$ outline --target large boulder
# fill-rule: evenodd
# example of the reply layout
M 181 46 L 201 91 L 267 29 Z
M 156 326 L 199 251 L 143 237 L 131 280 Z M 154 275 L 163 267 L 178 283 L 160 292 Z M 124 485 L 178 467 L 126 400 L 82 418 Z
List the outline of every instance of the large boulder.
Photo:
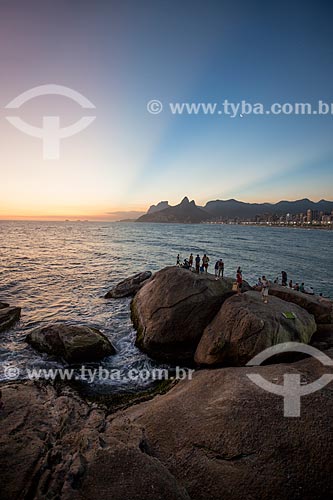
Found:
M 255 291 L 250 291 L 239 296 L 235 296 L 225 301 L 219 312 L 210 324 L 206 327 L 195 354 L 195 361 L 199 364 L 213 365 L 215 364 L 244 365 L 254 356 L 268 347 L 282 342 L 295 341 L 309 343 L 312 335 L 316 330 L 316 324 L 313 316 L 303 309 L 292 303 L 288 303 L 275 297 L 269 297 L 268 304 L 263 303 L 261 294 Z M 295 319 L 288 319 L 282 314 L 287 312 L 294 313 Z
M 105 294 L 105 298 L 121 298 L 129 296 L 134 296 L 153 274 L 149 271 L 144 272 L 138 273 L 122 281 Z
M 38 351 L 43 352 L 63 358 L 68 362 L 96 361 L 110 355 L 115 353 L 115 349 L 105 335 L 104 335 L 97 329 L 84 326 L 79 326 L 63 324 L 52 324 L 44 327 L 38 328 L 29 333 L 26 338 L 27 342 Z
M 126 499 L 145 500 L 190 500 L 185 491 L 162 463 L 145 453 L 140 446 L 126 444 L 110 435 L 105 436 L 104 431 L 107 425 L 107 417 L 106 413 L 86 403 L 68 389 L 55 388 L 47 383 L 17 382 L 2 385 L 3 407 L 1 411 L 0 454 L 1 471 L 0 478 L 1 500 L 19 500 L 23 499 L 40 500 L 44 499 L 79 500 L 122 500 Z
M 159 460 L 188 492 L 191 500 L 249 499 L 272 500 L 325 500 L 333 495 L 332 459 L 333 453 L 333 382 L 321 389 L 301 398 L 301 417 L 285 417 L 283 397 L 265 391 L 250 381 L 247 375 L 257 373 L 269 382 L 280 385 L 284 383 L 284 374 L 289 373 L 300 376 L 303 383 L 309 383 L 328 373 L 333 373 L 332 367 L 324 366 L 312 357 L 290 365 L 282 364 L 256 367 L 228 368 L 196 371 L 192 380 L 181 381 L 166 394 L 118 413 L 106 430 L 106 435 L 119 436 L 125 443 L 140 446 L 143 439 L 147 455 Z M 333 351 L 326 351 L 332 359 Z
M 21 308 L 19 307 L 9 307 L 9 305 L 8 304 L 0 303 L 0 331 L 4 331 L 4 330 L 9 328 L 10 327 L 17 321 L 20 319 L 21 312 Z
M 147 284 L 137 294 L 133 300 L 131 308 L 132 312 L 132 320 L 137 331 L 137 346 L 154 358 L 167 361 L 178 362 L 186 362 L 193 359 L 194 352 L 206 325 L 210 322 L 226 299 L 232 295 L 232 279 L 215 280 L 213 276 L 202 274 L 200 275 L 179 267 L 168 267 L 156 273 Z
M 1 384 L 3 405 L 1 413 L 0 454 L 1 471 L 0 478 L 1 499 L 6 500 L 57 498 L 64 500 L 124 500 L 221 500 L 257 499 L 264 500 L 325 500 L 333 495 L 332 461 L 333 447 L 333 413 L 332 382 L 319 390 L 301 398 L 300 418 L 283 417 L 283 397 L 262 390 L 249 379 L 248 375 L 257 373 L 271 383 L 283 385 L 286 372 L 300 376 L 303 382 L 309 383 L 328 373 L 333 373 L 332 367 L 324 366 L 312 357 L 296 363 L 254 367 L 230 368 L 197 371 L 191 380 L 182 380 L 166 394 L 110 415 L 95 404 L 85 402 L 68 388 L 40 382 L 14 382 Z M 333 357 L 333 351 L 327 351 L 328 356 Z
M 284 300 L 298 305 L 314 316 L 317 324 L 325 324 L 332 323 L 333 316 L 332 301 L 326 300 L 320 297 L 293 290 L 293 289 L 275 284 L 270 286 L 269 290 L 269 294 Z

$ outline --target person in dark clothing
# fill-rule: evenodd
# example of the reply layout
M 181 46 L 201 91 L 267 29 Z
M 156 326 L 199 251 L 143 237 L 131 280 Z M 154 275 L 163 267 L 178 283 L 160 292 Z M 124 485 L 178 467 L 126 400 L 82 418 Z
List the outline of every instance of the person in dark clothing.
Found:
M 218 277 L 219 277 L 223 278 L 224 274 L 224 263 L 222 259 L 221 258 L 218 262 Z
M 217 279 L 218 275 L 218 271 L 219 261 L 216 261 L 215 266 L 215 276 Z
M 237 290 L 237 294 L 239 295 L 241 294 L 242 284 L 243 279 L 242 278 L 242 271 L 240 267 L 238 267 L 236 275 Z
M 282 278 L 282 286 L 287 286 L 287 273 L 284 271 L 281 272 Z
M 200 267 L 200 260 L 201 260 L 199 255 L 198 253 L 195 259 L 195 267 L 196 273 L 198 273 L 199 275 Z

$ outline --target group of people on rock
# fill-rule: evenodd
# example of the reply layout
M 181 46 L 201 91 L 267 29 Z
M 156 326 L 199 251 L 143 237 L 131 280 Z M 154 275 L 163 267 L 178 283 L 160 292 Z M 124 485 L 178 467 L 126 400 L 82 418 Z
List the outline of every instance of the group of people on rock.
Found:
M 202 256 L 202 259 L 198 253 L 194 259 L 192 252 L 187 260 L 187 258 L 184 259 L 183 263 L 181 263 L 180 254 L 177 255 L 176 265 L 183 268 L 188 269 L 197 273 L 208 273 L 208 269 L 210 260 L 206 253 Z M 224 263 L 221 257 L 215 264 L 215 275 L 216 279 L 223 278 L 224 274 Z
M 286 271 L 282 271 L 281 274 L 281 285 L 283 286 L 287 286 L 290 288 L 300 292 L 313 295 L 314 294 L 314 290 L 311 286 L 307 287 L 305 285 L 303 281 L 300 285 L 296 282 L 294 285 L 293 282 L 290 278 L 289 283 Z M 278 277 L 274 280 L 274 284 L 279 284 L 279 277 Z
M 180 254 L 177 255 L 176 265 L 197 273 L 208 273 L 208 269 L 210 260 L 206 253 L 202 256 L 202 259 L 198 253 L 195 258 L 192 252 L 187 260 L 187 257 L 181 264 Z M 293 284 L 292 280 L 288 281 L 288 277 L 286 271 L 281 271 L 281 285 L 288 287 L 296 291 L 302 292 L 307 294 L 314 295 L 314 291 L 312 287 L 305 287 L 304 282 L 299 285 L 298 283 Z M 271 283 L 264 275 L 259 278 L 254 288 L 261 292 L 264 304 L 268 302 L 269 287 Z M 215 279 L 224 278 L 224 263 L 222 257 L 216 261 L 214 268 L 215 274 Z M 240 295 L 243 283 L 242 270 L 239 265 L 236 272 L 236 281 L 234 284 L 234 289 Z M 279 277 L 278 275 L 274 281 L 274 284 L 279 284 Z
M 287 272 L 283 271 L 281 273 L 281 285 L 287 287 L 287 286 L 293 290 L 312 295 L 314 295 L 314 291 L 312 287 L 305 287 L 304 281 L 300 286 L 298 283 L 293 284 L 291 279 L 288 284 Z M 258 290 L 262 292 L 263 300 L 266 304 L 268 301 L 268 293 L 270 282 L 263 275 L 262 278 L 259 277 L 255 287 Z M 274 284 L 279 284 L 279 276 L 274 280 Z

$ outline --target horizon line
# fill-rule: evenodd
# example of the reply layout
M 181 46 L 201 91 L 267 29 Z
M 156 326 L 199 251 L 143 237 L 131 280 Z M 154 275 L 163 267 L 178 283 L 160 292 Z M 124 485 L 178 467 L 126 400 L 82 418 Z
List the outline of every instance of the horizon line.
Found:
M 143 214 L 147 213 L 149 206 L 146 211 L 134 209 L 125 210 L 116 210 L 97 215 L 79 214 L 67 214 L 61 215 L 57 214 L 53 215 L 19 215 L 11 214 L 3 216 L 0 216 L 0 221 L 34 221 L 38 222 L 49 221 L 60 222 L 58 221 L 69 222 L 117 222 L 117 219 L 110 219 L 110 216 L 114 214 L 123 214 L 137 212 Z M 274 206 L 280 203 L 285 202 L 293 203 L 301 201 L 308 201 L 312 203 L 317 203 L 324 202 L 333 203 L 333 200 L 329 200 L 321 198 L 317 201 L 312 200 L 309 198 L 305 197 L 294 200 L 289 200 L 283 199 L 276 202 L 248 202 L 232 198 L 224 199 L 217 198 L 206 201 L 205 205 L 196 205 L 202 208 L 209 202 L 222 201 L 222 202 L 235 201 L 235 202 L 253 205 L 270 205 Z M 179 203 L 186 198 L 190 201 L 191 197 L 184 196 Z M 169 205 L 173 207 L 178 205 Z M 195 201 L 193 198 L 191 201 Z M 162 200 L 165 201 L 169 200 Z

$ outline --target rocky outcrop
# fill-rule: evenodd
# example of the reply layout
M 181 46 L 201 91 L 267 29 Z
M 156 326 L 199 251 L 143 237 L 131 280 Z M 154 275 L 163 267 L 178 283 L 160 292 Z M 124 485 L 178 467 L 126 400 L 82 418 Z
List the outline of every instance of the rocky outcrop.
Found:
M 1 411 L 2 429 L 0 436 L 0 456 L 1 468 L 0 481 L 1 499 L 6 500 L 36 499 L 89 500 L 122 500 L 126 499 L 147 500 L 165 499 L 178 500 L 189 500 L 188 496 L 165 466 L 155 458 L 144 452 L 144 446 L 129 445 L 105 431 L 108 425 L 106 414 L 94 405 L 89 405 L 68 390 L 62 392 L 47 384 L 27 382 L 2 385 L 3 407 Z
M 177 362 L 193 360 L 194 353 L 204 329 L 213 318 L 226 298 L 232 295 L 232 279 L 215 280 L 211 275 L 199 275 L 178 267 L 168 267 L 156 273 L 149 282 L 137 294 L 132 303 L 132 319 L 137 332 L 137 345 L 151 356 L 161 360 Z
M 301 398 L 301 413 L 299 418 L 283 417 L 283 397 L 261 390 L 248 378 L 249 374 L 258 373 L 269 382 L 283 385 L 286 372 L 299 375 L 306 384 L 333 370 L 311 358 L 296 363 L 256 367 L 230 368 L 197 371 L 192 380 L 181 381 L 167 393 L 109 416 L 94 404 L 88 404 L 67 389 L 55 388 L 51 385 L 31 382 L 9 383 L 2 385 L 4 407 L 1 411 L 0 456 L 1 467 L 0 488 L 4 500 L 28 499 L 96 500 L 125 500 L 219 500 L 225 498 L 232 500 L 246 499 L 275 500 L 325 500 L 333 495 L 332 465 L 333 443 L 332 416 L 333 412 L 332 383 L 319 390 Z M 333 358 L 333 351 L 326 352 Z
M 331 461 L 333 450 L 333 434 L 332 417 L 333 411 L 332 382 L 321 390 L 301 398 L 301 414 L 299 418 L 288 418 L 283 416 L 283 398 L 262 390 L 247 378 L 248 373 L 258 373 L 267 380 L 276 384 L 283 384 L 285 373 L 299 374 L 305 382 L 316 380 L 325 373 L 332 373 L 332 369 L 311 358 L 288 366 L 283 364 L 249 368 L 231 368 L 197 371 L 192 381 L 181 382 L 166 394 L 127 410 L 116 417 L 110 427 L 116 432 L 123 432 L 126 425 L 127 429 L 122 438 L 125 442 L 132 435 L 132 442 L 138 444 L 143 435 L 148 455 L 158 458 L 185 488 L 192 500 L 244 499 L 277 500 L 295 499 L 310 500 L 324 499 L 333 496 Z
M 0 303 L 0 332 L 5 330 L 9 328 L 16 322 L 20 319 L 21 312 L 21 308 L 19 307 L 10 307 L 9 304 L 4 303 Z
M 26 339 L 29 344 L 40 352 L 44 352 L 64 359 L 68 362 L 96 361 L 110 355 L 115 353 L 115 349 L 105 335 L 96 329 L 84 326 L 79 326 L 63 324 L 54 324 L 36 329 L 27 335 Z
M 149 271 L 144 272 L 138 273 L 124 280 L 119 283 L 108 292 L 106 293 L 105 298 L 121 298 L 130 296 L 134 296 L 153 274 Z
M 332 307 L 333 303 L 320 297 L 311 295 L 296 291 L 290 288 L 277 285 L 272 285 L 269 289 L 269 294 L 291 303 L 296 304 L 306 310 L 314 316 L 317 324 L 325 324 L 332 323 L 333 313 Z
M 240 366 L 245 364 L 256 355 L 268 347 L 283 342 L 295 341 L 309 343 L 312 335 L 316 330 L 316 324 L 313 316 L 303 309 L 292 303 L 288 303 L 275 297 L 269 297 L 268 304 L 263 303 L 261 293 L 250 291 L 238 296 L 231 297 L 225 302 L 212 322 L 206 327 L 195 354 L 195 361 L 199 364 L 213 365 L 222 363 L 236 366 Z M 283 316 L 287 312 L 294 313 L 295 319 L 288 319 Z

